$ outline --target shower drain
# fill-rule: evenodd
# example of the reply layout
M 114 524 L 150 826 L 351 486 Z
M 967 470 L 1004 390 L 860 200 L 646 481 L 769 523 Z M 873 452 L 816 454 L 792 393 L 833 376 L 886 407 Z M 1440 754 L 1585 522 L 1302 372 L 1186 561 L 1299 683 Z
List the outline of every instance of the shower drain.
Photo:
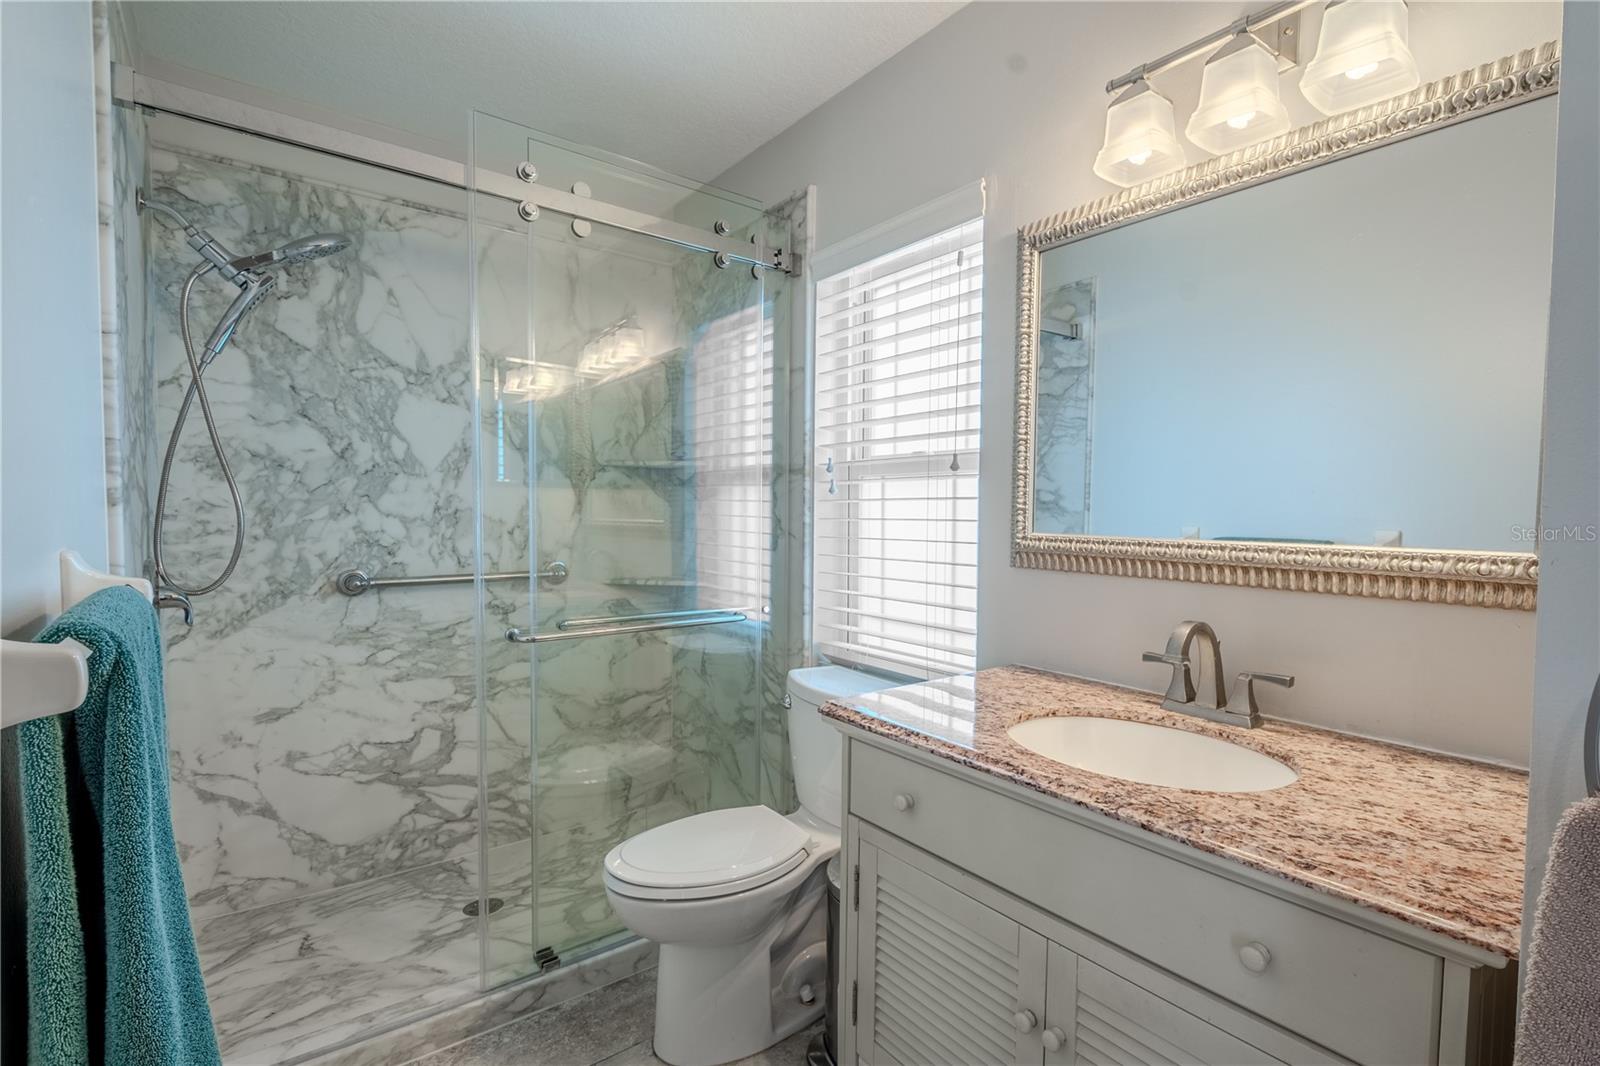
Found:
M 480 913 L 480 900 L 474 899 L 463 906 L 462 911 L 466 916 L 477 917 Z M 504 901 L 497 897 L 489 897 L 487 901 L 487 913 L 493 914 L 503 907 Z

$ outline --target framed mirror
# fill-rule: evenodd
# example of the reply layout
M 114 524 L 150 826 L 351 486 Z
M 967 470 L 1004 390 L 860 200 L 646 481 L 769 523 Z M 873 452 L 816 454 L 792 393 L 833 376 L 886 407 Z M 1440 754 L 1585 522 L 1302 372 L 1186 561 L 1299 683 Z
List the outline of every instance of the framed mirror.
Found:
M 1559 47 L 1553 43 L 1423 87 L 1401 98 L 1325 121 L 1032 224 L 1019 231 L 1016 449 L 1013 566 L 1532 610 L 1536 591 L 1537 498 L 1550 266 Z

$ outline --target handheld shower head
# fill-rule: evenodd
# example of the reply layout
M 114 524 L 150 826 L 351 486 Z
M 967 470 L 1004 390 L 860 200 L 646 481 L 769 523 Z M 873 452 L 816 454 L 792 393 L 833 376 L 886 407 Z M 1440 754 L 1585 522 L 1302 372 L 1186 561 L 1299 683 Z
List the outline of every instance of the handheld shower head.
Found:
M 297 239 L 270 251 L 233 259 L 230 265 L 237 269 L 247 269 L 258 270 L 290 266 L 335 254 L 349 247 L 350 239 L 342 234 L 319 234 Z
M 348 248 L 351 240 L 343 234 L 318 234 L 294 240 L 270 251 L 230 259 L 228 266 L 235 272 L 233 280 L 243 289 L 208 338 L 201 360 L 202 367 L 209 365 L 227 344 L 242 318 L 273 289 L 276 280 L 268 271 L 326 257 Z
M 207 340 L 200 361 L 201 369 L 207 367 L 221 352 L 246 314 L 270 292 L 277 281 L 271 276 L 252 271 L 240 271 L 240 277 L 247 279 L 241 291 L 219 321 Z

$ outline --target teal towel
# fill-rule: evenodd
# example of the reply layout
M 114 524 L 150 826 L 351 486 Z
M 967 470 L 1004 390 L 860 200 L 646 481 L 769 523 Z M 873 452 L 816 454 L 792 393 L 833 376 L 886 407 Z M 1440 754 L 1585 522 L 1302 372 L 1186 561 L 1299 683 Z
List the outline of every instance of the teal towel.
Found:
M 88 697 L 72 718 L 77 764 L 69 767 L 61 721 L 53 717 L 22 723 L 18 738 L 26 848 L 30 1066 L 80 1066 L 98 1060 L 117 1066 L 216 1066 L 220 1061 L 182 881 L 170 810 L 160 635 L 153 605 L 134 589 L 122 585 L 100 591 L 68 610 L 37 638 L 44 643 L 72 638 L 90 647 Z M 70 775 L 80 775 L 92 806 L 92 818 L 69 818 Z M 72 835 L 99 834 L 99 871 L 74 856 Z M 103 943 L 85 943 L 85 916 L 103 893 Z M 90 992 L 104 987 L 103 1019 Z M 87 960 L 104 960 L 103 984 Z M 100 936 L 100 923 L 90 921 L 90 938 Z

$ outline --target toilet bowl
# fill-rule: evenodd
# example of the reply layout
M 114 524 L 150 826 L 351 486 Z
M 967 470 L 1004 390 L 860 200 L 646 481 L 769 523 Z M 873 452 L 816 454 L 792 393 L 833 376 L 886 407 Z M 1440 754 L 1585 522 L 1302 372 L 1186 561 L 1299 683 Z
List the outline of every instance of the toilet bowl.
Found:
M 801 808 L 785 816 L 763 805 L 710 811 L 663 824 L 622 842 L 606 855 L 602 874 L 607 897 L 617 917 L 632 931 L 659 944 L 654 1052 L 672 1066 L 714 1066 L 751 1055 L 805 1027 L 822 1015 L 827 995 L 826 863 L 840 850 L 842 744 L 838 733 L 816 713 L 822 703 L 889 687 L 893 683 L 839 667 L 815 667 L 789 673 L 789 749 Z

